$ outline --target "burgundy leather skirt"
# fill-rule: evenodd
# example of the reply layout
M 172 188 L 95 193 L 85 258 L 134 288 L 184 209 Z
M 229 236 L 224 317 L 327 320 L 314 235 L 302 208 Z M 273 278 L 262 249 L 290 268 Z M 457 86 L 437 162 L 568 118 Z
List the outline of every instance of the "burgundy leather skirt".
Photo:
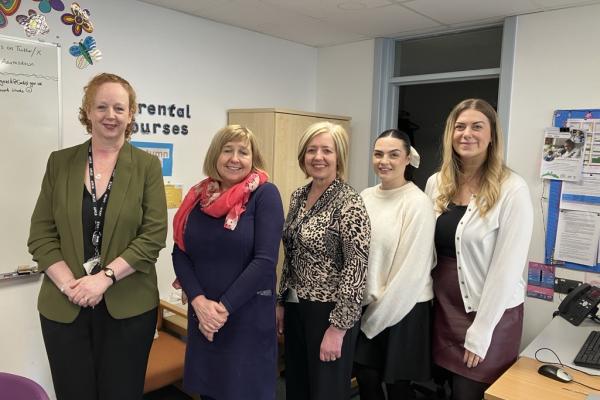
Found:
M 506 310 L 494 330 L 490 346 L 483 362 L 474 368 L 469 368 L 463 363 L 464 349 L 464 342 L 467 330 L 471 325 L 477 312 L 466 313 L 460 290 L 456 259 L 449 257 L 439 257 L 437 266 L 432 272 L 434 294 L 434 319 L 432 337 L 432 350 L 433 360 L 435 364 L 454 373 L 479 382 L 492 383 L 516 361 L 518 357 L 523 323 L 523 304 Z

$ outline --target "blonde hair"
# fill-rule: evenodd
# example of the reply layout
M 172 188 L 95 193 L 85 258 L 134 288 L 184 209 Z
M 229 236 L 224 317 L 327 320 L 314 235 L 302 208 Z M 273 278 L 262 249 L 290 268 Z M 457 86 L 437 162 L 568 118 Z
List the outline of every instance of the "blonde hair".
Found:
M 128 81 L 117 75 L 109 73 L 102 73 L 93 77 L 84 88 L 84 95 L 82 99 L 82 103 L 79 109 L 79 120 L 86 128 L 89 135 L 92 131 L 92 124 L 88 116 L 88 112 L 91 108 L 97 92 L 100 86 L 106 83 L 118 83 L 125 89 L 128 94 L 128 100 L 129 112 L 131 119 L 130 123 L 126 126 L 125 133 L 125 139 L 129 141 L 135 120 L 135 115 L 137 111 L 136 92 Z
M 265 170 L 265 162 L 260 152 L 256 138 L 250 129 L 240 125 L 228 125 L 217 132 L 212 139 L 208 150 L 204 160 L 203 171 L 206 176 L 220 182 L 222 179 L 219 174 L 217 168 L 217 162 L 223 148 L 227 143 L 241 141 L 249 143 L 252 153 L 252 171 Z
M 317 136 L 324 133 L 329 133 L 334 141 L 337 161 L 336 170 L 336 177 L 343 180 L 347 170 L 348 155 L 349 149 L 349 140 L 347 132 L 342 126 L 327 121 L 325 122 L 320 122 L 310 125 L 303 134 L 298 145 L 298 162 L 307 179 L 309 176 L 306 170 L 304 161 L 307 148 L 312 139 Z
M 488 211 L 492 209 L 499 199 L 502 182 L 506 179 L 510 170 L 504 163 L 503 152 L 503 139 L 496 112 L 490 104 L 481 99 L 466 99 L 455 106 L 447 118 L 443 142 L 443 154 L 438 183 L 440 193 L 435 202 L 438 210 L 442 212 L 446 211 L 449 203 L 457 193 L 459 184 L 458 180 L 462 169 L 460 156 L 453 149 L 453 138 L 456 121 L 462 112 L 469 109 L 478 111 L 485 115 L 489 121 L 491 132 L 491 139 L 487 149 L 487 156 L 481 168 L 480 189 L 476 199 L 476 204 L 482 217 L 486 215 Z

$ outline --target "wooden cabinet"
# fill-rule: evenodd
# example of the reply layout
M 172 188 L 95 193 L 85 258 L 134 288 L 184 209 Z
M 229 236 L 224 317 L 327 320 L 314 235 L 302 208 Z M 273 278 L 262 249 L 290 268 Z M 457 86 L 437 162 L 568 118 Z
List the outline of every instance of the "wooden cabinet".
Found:
M 316 122 L 329 121 L 341 125 L 350 133 L 350 117 L 304 112 L 292 110 L 273 108 L 265 108 L 263 109 L 233 109 L 228 111 L 228 124 L 237 124 L 245 126 L 252 130 L 258 140 L 260 149 L 266 163 L 271 182 L 277 186 L 281 194 L 285 212 L 288 212 L 290 197 L 294 190 L 308 182 L 298 164 L 297 156 L 299 139 L 308 126 Z
M 266 168 L 272 182 L 278 187 L 283 201 L 284 210 L 287 216 L 291 194 L 299 187 L 305 185 L 308 181 L 298 164 L 297 156 L 298 152 L 298 144 L 301 136 L 310 125 L 317 122 L 328 121 L 343 126 L 350 135 L 350 117 L 312 113 L 292 110 L 273 108 L 264 108 L 262 109 L 233 109 L 228 111 L 228 124 L 238 124 L 248 127 L 257 137 L 259 147 L 266 163 Z M 278 280 L 281 275 L 281 269 L 283 261 L 283 251 L 281 247 L 277 269 Z

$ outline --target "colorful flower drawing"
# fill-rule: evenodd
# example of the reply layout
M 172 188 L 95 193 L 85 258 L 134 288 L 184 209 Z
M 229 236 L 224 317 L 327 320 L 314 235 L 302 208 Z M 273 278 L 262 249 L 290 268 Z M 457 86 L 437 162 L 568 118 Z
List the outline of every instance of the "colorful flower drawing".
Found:
M 89 18 L 91 13 L 86 9 L 82 9 L 78 3 L 74 2 L 71 6 L 72 13 L 66 13 L 61 16 L 62 22 L 66 25 L 72 25 L 72 31 L 75 36 L 80 36 L 82 33 L 82 29 L 89 33 L 93 32 L 93 26 Z
M 95 39 L 91 36 L 87 36 L 84 40 L 71 46 L 69 49 L 70 54 L 77 58 L 76 61 L 76 66 L 81 69 L 94 64 L 94 61 L 99 61 L 102 57 L 100 50 L 96 48 L 96 43 Z
M 22 0 L 0 0 L 0 28 L 4 28 L 7 25 L 8 21 L 6 17 L 13 15 L 18 9 Z
M 38 7 L 40 11 L 44 13 L 48 13 L 53 9 L 57 11 L 63 11 L 65 8 L 64 3 L 60 0 L 32 0 L 40 3 Z
M 50 30 L 47 23 L 44 15 L 38 14 L 34 10 L 30 9 L 28 13 L 28 16 L 24 15 L 17 15 L 16 19 L 18 23 L 23 26 L 26 34 L 29 37 L 37 35 L 42 35 L 48 33 Z

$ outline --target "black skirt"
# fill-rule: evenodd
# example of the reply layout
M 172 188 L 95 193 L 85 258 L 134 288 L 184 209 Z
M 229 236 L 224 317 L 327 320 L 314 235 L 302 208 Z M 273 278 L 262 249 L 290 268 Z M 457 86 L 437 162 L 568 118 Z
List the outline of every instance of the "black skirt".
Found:
M 427 381 L 431 376 L 431 301 L 419 303 L 398 323 L 384 330 L 372 339 L 368 339 L 360 330 L 354 359 L 356 363 L 376 369 L 381 373 L 384 382 L 393 383 L 400 380 Z

